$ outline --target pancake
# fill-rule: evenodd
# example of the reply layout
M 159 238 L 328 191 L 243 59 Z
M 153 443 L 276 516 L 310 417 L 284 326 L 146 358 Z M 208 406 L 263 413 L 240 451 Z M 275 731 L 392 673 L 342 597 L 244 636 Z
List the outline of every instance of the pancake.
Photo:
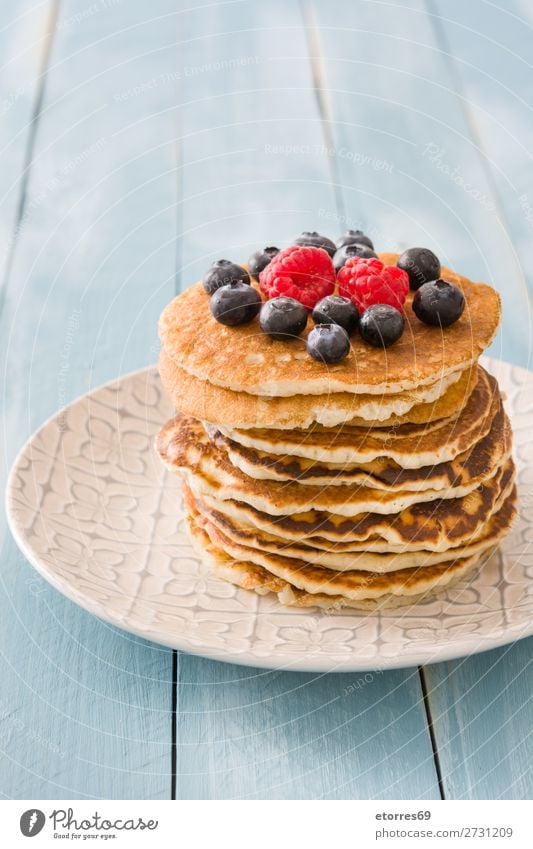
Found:
M 403 335 L 390 351 L 369 347 L 357 333 L 351 337 L 351 352 L 343 362 L 328 367 L 310 358 L 305 350 L 305 338 L 312 326 L 311 318 L 301 338 L 289 341 L 273 340 L 260 330 L 258 319 L 246 325 L 229 328 L 218 323 L 210 313 L 208 297 L 200 283 L 196 283 L 173 300 L 161 314 L 159 332 L 167 366 L 174 364 L 199 381 L 238 393 L 291 398 L 295 395 L 328 395 L 332 393 L 356 393 L 375 394 L 404 392 L 431 384 L 445 376 L 474 364 L 494 337 L 500 320 L 500 300 L 496 291 L 484 283 L 474 283 L 443 267 L 441 275 L 462 288 L 466 302 L 464 313 L 457 322 L 443 331 L 425 324 L 415 317 L 411 308 L 413 293 L 409 293 L 405 307 L 406 326 Z M 397 254 L 381 254 L 387 265 L 396 263 Z
M 250 562 L 266 569 L 272 574 L 285 580 L 293 586 L 308 592 L 340 595 L 349 598 L 357 598 L 373 595 L 367 591 L 373 589 L 397 594 L 400 589 L 408 594 L 409 586 L 414 579 L 418 582 L 422 576 L 427 577 L 454 569 L 455 564 L 465 559 L 461 551 L 443 562 L 423 563 L 417 566 L 411 563 L 393 570 L 370 571 L 356 566 L 347 570 L 336 570 L 324 568 L 306 561 L 288 557 L 282 552 L 268 552 L 233 542 L 210 522 L 206 522 L 204 527 L 213 544 L 235 560 Z M 485 550 L 494 548 L 495 542 L 489 543 Z M 477 558 L 480 552 L 475 552 L 469 556 Z
M 482 554 L 495 546 L 507 532 L 515 516 L 516 510 L 516 490 L 513 488 L 500 507 L 491 517 L 477 539 L 443 552 L 432 552 L 425 550 L 376 553 L 371 552 L 366 549 L 359 551 L 320 550 L 310 545 L 293 543 L 248 527 L 235 525 L 221 514 L 206 508 L 200 499 L 195 499 L 190 489 L 184 493 L 186 507 L 202 516 L 206 523 L 225 540 L 224 549 L 232 555 L 238 557 L 237 549 L 231 546 L 241 546 L 272 554 L 277 554 L 322 568 L 341 572 L 355 569 L 380 573 L 385 573 L 404 568 L 418 568 Z
M 511 454 L 511 431 L 496 381 L 477 365 L 479 356 L 493 339 L 500 320 L 500 298 L 490 286 L 472 282 L 443 267 L 442 276 L 462 288 L 466 305 L 463 315 L 445 330 L 419 322 L 412 310 L 413 291 L 405 303 L 405 332 L 391 348 L 372 348 L 354 332 L 348 357 L 330 367 L 308 356 L 305 345 L 313 320 L 298 339 L 275 341 L 261 331 L 257 318 L 248 325 L 228 328 L 215 321 L 209 309 L 209 297 L 197 283 L 166 306 L 160 320 L 161 353 L 159 367 L 163 388 L 179 414 L 163 426 L 155 441 L 159 456 L 168 468 L 183 479 L 185 516 L 195 547 L 216 576 L 291 607 L 320 607 L 329 612 L 345 606 L 372 611 L 414 603 L 460 580 L 487 559 L 508 530 L 516 512 L 515 468 Z M 384 263 L 396 264 L 396 254 L 381 254 Z
M 353 517 L 311 510 L 297 514 L 273 516 L 258 510 L 245 503 L 232 500 L 222 500 L 198 492 L 191 486 L 194 495 L 200 498 L 209 509 L 217 511 L 239 525 L 246 525 L 288 540 L 314 545 L 315 537 L 333 542 L 370 543 L 376 539 L 398 546 L 415 545 L 420 548 L 435 551 L 443 551 L 450 547 L 461 545 L 480 534 L 485 524 L 493 513 L 497 510 L 512 487 L 514 480 L 514 464 L 510 458 L 488 482 L 462 498 L 446 499 L 415 504 L 395 514 L 366 513 Z
M 363 553 L 386 555 L 422 552 L 426 555 L 432 551 L 438 554 L 467 545 L 472 545 L 480 540 L 494 515 L 500 512 L 512 492 L 514 481 L 511 481 L 497 500 L 493 513 L 485 523 L 478 524 L 473 532 L 448 544 L 432 545 L 431 542 L 413 540 L 400 543 L 393 543 L 378 535 L 370 536 L 363 540 L 351 540 L 346 537 L 335 537 L 330 533 L 330 539 L 317 535 L 300 536 L 296 533 L 280 536 L 274 523 L 255 526 L 243 521 L 244 511 L 236 509 L 235 503 L 217 505 L 213 500 L 196 496 L 184 482 L 183 489 L 186 500 L 190 498 L 196 510 L 230 536 L 234 535 L 237 541 L 242 541 L 252 546 L 255 539 L 258 548 L 272 546 L 278 550 L 282 546 L 287 550 L 311 549 L 317 553 L 317 561 L 323 555 L 345 555 L 349 557 Z M 339 558 L 338 563 L 344 562 Z
M 314 593 L 304 590 L 266 568 L 247 560 L 233 558 L 212 543 L 208 534 L 195 517 L 189 514 L 187 519 L 192 542 L 204 561 L 208 562 L 216 575 L 243 588 L 252 589 L 261 594 L 275 592 L 282 604 L 305 607 L 310 606 L 326 607 L 332 610 L 347 606 L 365 609 L 419 601 L 429 593 L 451 585 L 464 577 L 477 566 L 481 559 L 477 557 L 456 560 L 453 564 L 429 567 L 425 569 L 407 570 L 389 575 L 373 576 L 371 580 L 368 572 L 356 577 L 355 573 L 342 586 L 346 591 L 343 595 L 332 590 L 331 584 L 324 582 L 319 575 L 315 580 L 309 572 L 305 581 L 314 587 Z M 293 567 L 284 563 L 284 558 L 271 558 L 268 564 L 282 574 L 287 570 L 292 579 Z M 383 601 L 378 605 L 367 603 Z
M 394 461 L 404 468 L 416 468 L 453 460 L 487 435 L 501 402 L 497 381 L 479 366 L 477 372 L 477 382 L 464 408 L 454 410 L 455 415 L 428 425 L 405 424 L 388 429 L 380 428 L 342 426 L 334 429 L 317 426 L 307 430 L 289 429 L 264 429 L 258 427 L 247 429 L 217 425 L 219 431 L 234 442 L 246 447 L 272 454 L 302 457 L 310 460 L 354 466 L 386 457 Z
M 163 427 L 157 438 L 157 449 L 161 458 L 170 470 L 183 476 L 195 493 L 218 499 L 243 502 L 272 516 L 286 516 L 311 510 L 332 513 L 340 517 L 353 517 L 368 513 L 391 514 L 400 512 L 411 506 L 437 500 L 463 498 L 484 483 L 488 486 L 499 468 L 491 464 L 487 467 L 485 476 L 480 480 L 465 475 L 464 479 L 439 490 L 430 489 L 416 490 L 378 489 L 361 485 L 337 487 L 319 486 L 303 486 L 297 482 L 283 482 L 253 479 L 231 464 L 226 453 L 216 448 L 199 422 L 191 417 L 179 416 Z
M 373 424 L 400 424 L 406 422 L 427 422 L 452 415 L 465 406 L 477 380 L 476 367 L 466 369 L 436 400 L 420 403 L 420 391 L 413 389 L 404 394 L 374 396 L 344 392 L 322 395 L 294 395 L 290 397 L 263 397 L 231 391 L 194 377 L 170 358 L 163 348 L 159 360 L 159 372 L 165 393 L 178 411 L 212 423 L 237 428 L 309 428 L 316 422 L 330 428 L 345 422 Z M 445 387 L 447 378 L 436 384 L 435 392 Z
M 295 481 L 305 486 L 364 486 L 391 491 L 420 491 L 424 489 L 440 490 L 479 484 L 512 452 L 512 433 L 510 424 L 501 403 L 487 435 L 472 447 L 451 461 L 413 469 L 405 469 L 390 459 L 381 457 L 370 462 L 353 467 L 310 460 L 293 456 L 276 455 L 244 447 L 227 438 L 215 427 L 206 427 L 208 434 L 216 446 L 227 454 L 229 462 L 245 476 L 257 480 L 287 483 Z

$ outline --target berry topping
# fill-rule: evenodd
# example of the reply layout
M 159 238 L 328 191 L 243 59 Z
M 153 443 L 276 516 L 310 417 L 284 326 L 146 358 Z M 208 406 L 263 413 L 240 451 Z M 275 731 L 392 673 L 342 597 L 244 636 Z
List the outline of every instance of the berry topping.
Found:
M 325 250 L 315 247 L 306 247 L 292 246 L 279 252 L 260 274 L 260 285 L 263 292 L 268 298 L 274 298 L 278 296 L 287 296 L 297 300 L 311 311 L 317 302 L 334 291 L 335 283 L 335 272 L 331 259 Z
M 274 256 L 279 253 L 279 248 L 271 246 L 269 246 L 252 254 L 248 262 L 248 268 L 249 272 L 254 279 L 258 281 L 260 272 L 269 264 Z
M 348 335 L 344 329 L 338 325 L 334 324 L 318 324 L 309 334 L 307 340 L 307 351 L 314 359 L 327 364 L 337 363 L 348 355 L 350 348 L 350 343 Z
M 440 260 L 436 256 L 430 249 L 414 247 L 404 251 L 397 261 L 397 266 L 409 275 L 410 290 L 417 290 L 420 286 L 426 282 L 436 280 L 439 276 L 441 272 Z
M 234 282 L 223 286 L 215 291 L 210 300 L 210 308 L 213 316 L 219 323 L 229 326 L 235 326 L 245 324 L 253 320 L 260 311 L 262 301 L 259 293 L 253 287 L 243 282 Z
M 374 245 L 371 239 L 360 230 L 356 230 L 348 229 L 336 242 L 337 249 L 349 244 L 361 244 L 365 245 L 371 249 L 373 249 Z
M 312 318 L 316 325 L 323 324 L 333 324 L 341 326 L 350 335 L 357 326 L 359 319 L 359 314 L 353 303 L 347 298 L 336 295 L 332 295 L 324 298 L 317 303 L 312 313 Z
M 236 282 L 241 282 L 246 284 L 250 284 L 250 277 L 247 271 L 243 267 L 225 259 L 220 259 L 213 263 L 203 279 L 203 286 L 206 292 L 211 295 L 219 288 L 228 284 Z
M 348 259 L 357 256 L 363 258 L 377 258 L 377 254 L 370 248 L 367 245 L 359 243 L 350 243 L 338 249 L 333 258 L 333 263 L 337 273 L 344 266 Z
M 262 330 L 274 339 L 282 340 L 288 337 L 296 337 L 305 329 L 308 317 L 306 308 L 298 301 L 290 297 L 277 297 L 266 302 L 262 305 L 259 316 L 259 320 Z
M 332 258 L 336 250 L 336 247 L 332 240 L 319 234 L 315 231 L 311 232 L 305 231 L 295 239 L 293 244 L 299 246 L 308 246 L 322 248 L 327 251 Z
M 385 266 L 381 260 L 373 258 L 367 259 L 355 257 L 348 260 L 338 273 L 339 294 L 349 298 L 361 313 L 373 304 L 388 304 L 401 310 L 409 290 L 409 281 L 407 273 L 395 266 Z
M 364 341 L 375 347 L 388 347 L 398 340 L 402 335 L 404 327 L 404 317 L 400 311 L 394 307 L 387 304 L 374 304 L 367 309 L 360 318 L 360 332 Z
M 457 286 L 442 279 L 438 279 L 422 285 L 417 291 L 414 297 L 412 307 L 418 318 L 425 323 L 434 326 L 446 327 L 458 320 L 464 311 L 465 301 L 463 294 Z

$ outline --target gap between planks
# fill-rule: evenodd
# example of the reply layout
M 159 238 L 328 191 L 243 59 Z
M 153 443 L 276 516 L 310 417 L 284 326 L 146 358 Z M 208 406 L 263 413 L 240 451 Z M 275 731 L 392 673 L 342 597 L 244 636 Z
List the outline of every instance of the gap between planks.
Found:
M 177 650 L 172 650 L 172 692 L 171 715 L 171 785 L 170 800 L 177 800 L 177 725 L 178 703 L 178 670 L 179 656 Z
M 300 5 L 314 91 L 321 123 L 322 132 L 327 152 L 327 162 L 339 220 L 343 221 L 345 217 L 345 207 L 336 156 L 334 154 L 334 140 L 332 130 L 332 113 L 327 86 L 325 64 L 319 29 L 314 9 L 311 0 L 300 0 Z
M 26 205 L 27 193 L 37 134 L 39 121 L 44 100 L 48 68 L 50 63 L 59 14 L 61 0 L 51 0 L 45 25 L 44 42 L 42 48 L 36 80 L 34 104 L 31 113 L 29 129 L 25 146 L 25 151 L 22 166 L 19 195 L 13 227 L 13 235 L 8 246 L 5 268 L 2 284 L 0 288 L 0 314 L 2 313 L 11 274 L 12 267 Z
M 445 794 L 437 742 L 434 727 L 425 674 L 426 675 L 424 668 L 419 665 L 418 670 L 421 685 L 422 695 L 426 719 L 433 755 L 434 764 L 438 785 L 441 800 L 445 800 Z

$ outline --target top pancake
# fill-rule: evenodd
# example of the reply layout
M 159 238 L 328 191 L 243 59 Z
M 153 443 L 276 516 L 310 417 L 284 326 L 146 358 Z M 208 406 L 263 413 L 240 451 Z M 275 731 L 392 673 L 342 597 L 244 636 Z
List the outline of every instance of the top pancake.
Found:
M 387 350 L 372 348 L 356 334 L 352 335 L 350 355 L 340 363 L 328 366 L 311 358 L 305 350 L 305 338 L 312 326 L 312 321 L 299 339 L 288 341 L 273 340 L 260 330 L 258 319 L 247 325 L 231 328 L 220 324 L 211 316 L 208 297 L 200 283 L 195 284 L 172 301 L 161 314 L 159 329 L 162 346 L 168 358 L 185 371 L 199 379 L 233 391 L 265 396 L 319 395 L 335 392 L 375 394 L 399 392 L 433 383 L 443 376 L 467 367 L 475 362 L 494 337 L 500 320 L 500 298 L 496 291 L 486 284 L 472 282 L 443 267 L 442 277 L 460 286 L 467 302 L 462 317 L 450 327 L 444 329 L 428 326 L 415 317 L 411 308 L 413 293 L 409 294 L 405 309 L 406 325 L 402 338 Z M 395 264 L 398 254 L 379 254 L 386 264 Z

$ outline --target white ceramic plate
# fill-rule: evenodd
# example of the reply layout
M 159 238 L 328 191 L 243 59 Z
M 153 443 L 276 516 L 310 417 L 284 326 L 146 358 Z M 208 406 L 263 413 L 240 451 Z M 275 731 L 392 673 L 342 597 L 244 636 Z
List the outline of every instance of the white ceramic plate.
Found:
M 317 671 L 365 670 L 422 664 L 475 653 L 533 634 L 533 556 L 529 543 L 533 536 L 533 373 L 491 359 L 485 363 L 500 382 L 513 421 L 520 488 L 520 517 L 501 548 L 477 575 L 425 603 L 379 613 L 297 611 L 281 607 L 276 601 L 235 587 L 214 577 L 190 548 L 184 528 L 176 478 L 166 473 L 151 447 L 158 426 L 173 413 L 162 394 L 155 368 L 141 370 L 87 394 L 49 420 L 26 444 L 13 467 L 7 491 L 7 510 L 11 529 L 22 551 L 42 576 L 67 597 L 100 618 L 144 638 L 191 653 L 246 665 Z

